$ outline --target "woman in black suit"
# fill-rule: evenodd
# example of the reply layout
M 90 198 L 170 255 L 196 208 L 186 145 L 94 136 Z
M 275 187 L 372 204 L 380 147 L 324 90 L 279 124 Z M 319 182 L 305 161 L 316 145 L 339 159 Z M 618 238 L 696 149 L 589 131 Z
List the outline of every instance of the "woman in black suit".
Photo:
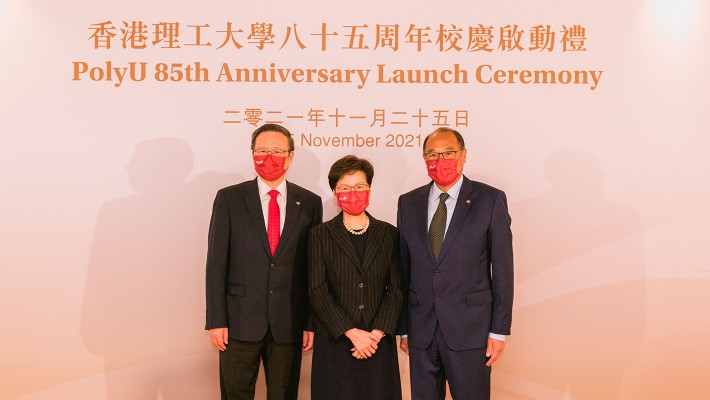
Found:
M 397 229 L 390 224 L 375 219 L 365 211 L 369 203 L 369 196 L 374 170 L 370 161 L 350 155 L 340 159 L 333 164 L 328 175 L 329 184 L 342 211 L 335 218 L 312 229 L 309 241 L 309 293 L 315 316 L 315 337 L 312 370 L 312 400 L 350 399 L 385 400 L 401 400 L 401 391 L 395 335 L 399 314 L 403 303 L 402 282 Z

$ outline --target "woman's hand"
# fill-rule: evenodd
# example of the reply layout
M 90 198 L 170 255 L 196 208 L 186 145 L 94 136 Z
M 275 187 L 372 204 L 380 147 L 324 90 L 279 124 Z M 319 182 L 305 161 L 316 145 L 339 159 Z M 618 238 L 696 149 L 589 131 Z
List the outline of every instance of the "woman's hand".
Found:
M 385 334 L 384 332 L 376 329 L 375 329 L 370 332 L 369 333 L 370 338 L 375 342 L 374 349 L 377 349 L 377 345 Z M 363 352 L 357 350 L 353 352 L 353 357 L 357 358 L 358 359 L 365 359 L 369 357 Z M 372 353 L 374 356 L 374 351 L 373 349 Z
M 350 340 L 354 346 L 351 350 L 355 358 L 362 359 L 372 357 L 377 349 L 377 343 L 371 335 L 371 333 L 366 331 L 355 328 L 353 328 L 345 332 L 345 334 Z
M 379 343 L 384 336 L 386 334 L 382 331 L 377 329 L 373 329 L 370 333 L 370 337 L 378 343 Z

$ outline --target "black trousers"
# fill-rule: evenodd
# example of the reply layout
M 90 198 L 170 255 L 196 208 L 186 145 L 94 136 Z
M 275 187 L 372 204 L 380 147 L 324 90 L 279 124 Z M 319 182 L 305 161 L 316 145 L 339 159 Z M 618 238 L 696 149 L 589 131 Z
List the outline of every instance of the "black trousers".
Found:
M 488 359 L 485 354 L 486 348 L 457 351 L 451 350 L 446 343 L 437 324 L 433 339 L 429 347 L 425 349 L 410 347 L 410 376 L 412 392 L 412 400 L 445 400 L 447 380 L 453 400 L 490 400 L 490 378 L 491 368 L 485 365 Z
M 230 338 L 225 351 L 221 351 L 219 360 L 221 396 L 221 400 L 253 400 L 255 393 L 255 385 L 261 360 L 264 364 L 267 392 L 267 400 L 297 400 L 302 353 L 301 343 L 276 343 L 269 330 L 264 338 L 258 342 L 252 342 L 240 341 Z

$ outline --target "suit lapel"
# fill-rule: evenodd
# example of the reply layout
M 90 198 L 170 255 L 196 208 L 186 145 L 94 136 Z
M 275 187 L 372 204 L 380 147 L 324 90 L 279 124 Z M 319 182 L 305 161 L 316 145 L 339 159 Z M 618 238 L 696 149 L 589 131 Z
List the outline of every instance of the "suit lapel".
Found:
M 261 241 L 265 251 L 271 256 L 271 253 L 268 241 L 267 233 L 264 221 L 264 217 L 256 179 L 246 186 L 244 200 L 258 236 Z
M 336 243 L 347 257 L 356 265 L 358 271 L 362 272 L 362 266 L 357 256 L 356 251 L 349 237 L 349 233 L 344 228 L 342 212 L 332 220 L 325 225 Z
M 287 181 L 287 187 L 286 210 L 284 226 L 282 230 L 277 248 L 275 252 L 274 257 L 278 256 L 285 244 L 288 238 L 292 233 L 297 225 L 300 216 L 301 210 L 300 196 L 296 187 Z
M 370 220 L 370 224 L 368 228 L 368 235 L 362 266 L 362 272 L 367 271 L 372 263 L 378 252 L 381 247 L 382 241 L 382 235 L 384 231 L 384 224 L 367 214 Z
M 464 176 L 462 185 L 448 229 L 444 241 L 439 257 L 439 261 L 443 260 L 449 248 L 451 248 L 456 239 L 458 233 L 464 224 L 468 213 L 473 203 L 473 182 Z

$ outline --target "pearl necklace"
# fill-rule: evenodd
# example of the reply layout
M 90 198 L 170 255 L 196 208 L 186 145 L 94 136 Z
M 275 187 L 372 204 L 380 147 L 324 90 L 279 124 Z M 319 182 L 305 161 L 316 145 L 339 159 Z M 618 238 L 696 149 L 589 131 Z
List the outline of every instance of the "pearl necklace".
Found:
M 369 222 L 369 217 L 366 217 L 366 220 L 364 228 L 360 230 L 354 230 L 347 226 L 344 219 L 343 218 L 343 223 L 345 227 L 348 232 L 354 235 L 360 235 L 364 234 L 367 230 L 369 226 L 370 220 Z

